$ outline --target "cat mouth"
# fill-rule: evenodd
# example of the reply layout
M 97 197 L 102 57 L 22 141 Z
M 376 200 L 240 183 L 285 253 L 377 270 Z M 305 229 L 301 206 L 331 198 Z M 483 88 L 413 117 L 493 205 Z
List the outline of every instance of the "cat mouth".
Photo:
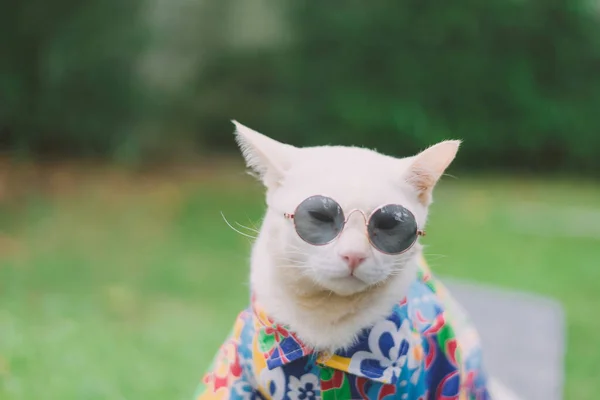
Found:
M 342 282 L 355 283 L 359 283 L 365 285 L 369 284 L 362 279 L 353 274 L 348 274 L 350 275 L 343 276 L 336 279 L 338 281 Z

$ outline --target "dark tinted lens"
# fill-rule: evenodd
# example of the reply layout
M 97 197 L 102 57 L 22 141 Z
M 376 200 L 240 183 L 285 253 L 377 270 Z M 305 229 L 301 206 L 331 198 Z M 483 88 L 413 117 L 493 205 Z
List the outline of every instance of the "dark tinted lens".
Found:
M 407 209 L 399 205 L 387 205 L 377 210 L 371 217 L 368 224 L 368 231 L 372 244 L 382 252 L 394 254 L 402 253 L 412 246 L 416 240 L 417 236 L 417 224 L 414 215 Z
M 294 219 L 297 233 L 304 240 L 309 243 L 316 245 L 322 245 L 330 242 L 335 239 L 343 227 L 344 223 L 344 217 L 340 205 L 332 199 L 322 196 L 314 196 L 305 200 L 298 206 L 294 215 Z

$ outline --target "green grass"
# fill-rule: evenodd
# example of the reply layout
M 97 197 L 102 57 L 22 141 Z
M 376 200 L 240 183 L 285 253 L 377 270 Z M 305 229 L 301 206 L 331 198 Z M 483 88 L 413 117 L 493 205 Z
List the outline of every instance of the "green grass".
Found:
M 247 304 L 249 241 L 228 229 L 218 213 L 222 210 L 229 219 L 245 224 L 259 221 L 263 208 L 262 189 L 248 177 L 227 173 L 209 178 L 172 179 L 168 176 L 103 179 L 101 172 L 59 191 L 25 195 L 1 203 L 0 210 L 0 399 L 190 399 L 197 383 L 239 310 Z M 435 272 L 549 295 L 563 302 L 568 314 L 567 399 L 595 399 L 600 391 L 600 346 L 598 339 L 600 320 L 594 314 L 600 307 L 600 238 L 563 237 L 560 233 L 565 220 L 556 220 L 556 214 L 526 216 L 525 221 L 533 229 L 523 230 L 523 218 L 514 215 L 521 202 L 542 202 L 560 209 L 564 206 L 600 208 L 600 186 L 591 183 L 476 178 L 445 181 L 440 185 L 432 211 L 426 241 L 430 262 Z M 535 233 L 538 225 L 544 232 Z

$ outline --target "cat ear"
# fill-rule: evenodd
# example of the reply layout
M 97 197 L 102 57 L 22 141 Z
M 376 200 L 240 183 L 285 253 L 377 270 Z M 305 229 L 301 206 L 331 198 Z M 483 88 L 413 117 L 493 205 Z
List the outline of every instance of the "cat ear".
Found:
M 293 146 L 281 143 L 249 128 L 234 120 L 231 121 L 235 126 L 236 140 L 246 161 L 247 166 L 254 172 L 255 172 L 267 188 L 272 189 L 276 188 L 280 183 L 286 172 L 291 167 L 291 160 L 297 149 Z
M 434 187 L 446 169 L 454 159 L 461 143 L 459 140 L 450 140 L 441 142 L 430 147 L 417 155 L 413 158 L 405 180 L 417 190 L 419 199 L 423 205 L 429 205 L 431 202 L 431 195 Z

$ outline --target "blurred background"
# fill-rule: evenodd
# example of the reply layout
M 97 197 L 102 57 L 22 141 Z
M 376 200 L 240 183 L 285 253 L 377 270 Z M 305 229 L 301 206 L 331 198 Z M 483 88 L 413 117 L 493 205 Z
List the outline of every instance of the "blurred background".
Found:
M 431 213 L 426 255 L 436 273 L 550 296 L 562 302 L 568 315 L 565 399 L 596 399 L 600 388 L 600 321 L 594 314 L 600 307 L 600 6 L 590 0 L 459 0 L 451 2 L 397 1 L 306 2 L 298 0 L 0 0 L 0 399 L 190 399 L 206 367 L 248 297 L 248 256 L 252 241 L 230 230 L 220 217 L 257 228 L 264 208 L 262 187 L 246 175 L 232 136 L 232 118 L 272 137 L 298 146 L 336 144 L 366 146 L 394 156 L 408 156 L 440 140 L 456 137 L 465 140 L 459 156 L 439 188 Z

